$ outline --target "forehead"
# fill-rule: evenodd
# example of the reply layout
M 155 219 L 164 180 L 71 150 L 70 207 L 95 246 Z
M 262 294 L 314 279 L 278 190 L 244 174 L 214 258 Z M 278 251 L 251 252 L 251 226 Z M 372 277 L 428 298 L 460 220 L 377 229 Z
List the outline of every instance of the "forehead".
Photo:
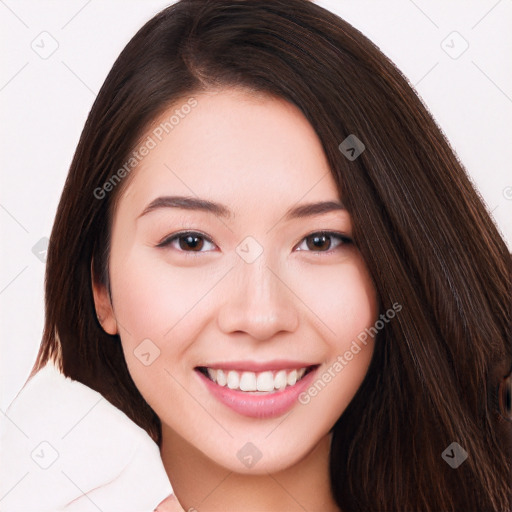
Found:
M 307 195 L 307 200 L 338 198 L 338 192 L 330 171 L 320 140 L 312 127 L 299 109 L 283 99 L 236 89 L 225 89 L 193 95 L 196 103 L 192 109 L 180 109 L 187 102 L 187 98 L 178 102 L 157 118 L 140 140 L 152 139 L 151 149 L 134 170 L 124 195 L 132 201 L 141 202 L 166 193 L 196 195 L 229 202 L 236 211 L 236 206 L 258 207 L 262 198 L 271 201 L 293 203 Z M 170 125 L 171 116 L 175 124 Z

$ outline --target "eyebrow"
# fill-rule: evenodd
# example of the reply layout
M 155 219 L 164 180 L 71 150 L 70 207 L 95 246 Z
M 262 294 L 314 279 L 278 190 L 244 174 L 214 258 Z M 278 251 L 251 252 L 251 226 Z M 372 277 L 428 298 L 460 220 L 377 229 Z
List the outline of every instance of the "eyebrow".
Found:
M 229 218 L 233 217 L 233 212 L 225 205 L 196 197 L 176 196 L 161 196 L 150 202 L 139 216 L 139 218 L 153 211 L 164 208 L 174 208 L 201 211 L 212 213 L 220 217 Z M 289 220 L 319 215 L 335 211 L 346 211 L 345 207 L 341 202 L 331 201 L 324 201 L 304 204 L 290 208 L 284 215 L 284 220 Z

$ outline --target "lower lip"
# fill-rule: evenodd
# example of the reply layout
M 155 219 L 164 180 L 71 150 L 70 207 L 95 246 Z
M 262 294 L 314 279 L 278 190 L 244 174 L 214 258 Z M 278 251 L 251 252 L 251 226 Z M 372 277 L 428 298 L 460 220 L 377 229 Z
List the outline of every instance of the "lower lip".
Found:
M 315 368 L 307 374 L 293 386 L 287 386 L 284 390 L 266 394 L 261 394 L 257 395 L 237 390 L 233 390 L 225 386 L 220 386 L 198 371 L 196 372 L 213 396 L 222 403 L 238 413 L 247 417 L 263 419 L 277 417 L 282 415 L 292 408 L 292 407 L 298 400 L 299 395 L 309 387 L 311 382 L 314 378 L 317 368 Z

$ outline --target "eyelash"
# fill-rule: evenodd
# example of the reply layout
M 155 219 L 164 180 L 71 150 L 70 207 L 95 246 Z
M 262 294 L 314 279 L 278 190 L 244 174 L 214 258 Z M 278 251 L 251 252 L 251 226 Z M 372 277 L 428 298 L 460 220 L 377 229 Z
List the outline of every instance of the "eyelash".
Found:
M 161 248 L 170 246 L 175 241 L 188 236 L 192 236 L 203 239 L 209 243 L 215 245 L 211 239 L 202 233 L 195 231 L 183 231 L 169 236 L 160 242 L 156 247 Z M 317 231 L 309 234 L 301 239 L 299 245 L 300 245 L 308 239 L 317 236 L 326 236 L 337 239 L 339 243 L 337 247 L 350 244 L 354 241 L 341 233 L 329 231 Z M 305 250 L 307 252 L 329 254 L 337 248 L 330 248 L 325 251 L 321 251 Z M 198 254 L 210 251 L 191 251 L 180 249 L 177 251 L 184 253 Z M 299 250 L 304 251 L 304 249 Z

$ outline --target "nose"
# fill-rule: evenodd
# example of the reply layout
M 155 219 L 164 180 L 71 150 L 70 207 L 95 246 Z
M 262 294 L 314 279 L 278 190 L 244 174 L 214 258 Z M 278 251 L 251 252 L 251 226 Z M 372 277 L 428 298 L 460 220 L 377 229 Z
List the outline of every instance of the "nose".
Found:
M 278 273 L 267 266 L 267 260 L 262 256 L 250 264 L 240 260 L 231 271 L 230 276 L 223 291 L 225 297 L 218 312 L 218 326 L 221 331 L 227 334 L 234 333 L 246 333 L 249 337 L 262 341 L 267 340 L 282 332 L 293 332 L 297 329 L 299 322 L 299 316 L 294 295 L 285 281 Z

